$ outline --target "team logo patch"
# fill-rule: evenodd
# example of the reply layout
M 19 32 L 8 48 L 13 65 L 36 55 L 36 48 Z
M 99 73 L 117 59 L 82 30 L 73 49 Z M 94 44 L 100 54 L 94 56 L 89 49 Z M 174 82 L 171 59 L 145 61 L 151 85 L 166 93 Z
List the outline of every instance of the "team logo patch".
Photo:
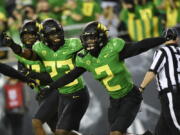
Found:
M 42 53 L 44 56 L 48 53 L 44 50 L 43 49 Z
M 91 63 L 90 59 L 89 61 L 88 59 L 86 62 L 87 65 L 90 65 Z
M 72 96 L 73 99 L 81 97 L 79 96 Z
M 66 54 L 68 52 L 63 52 L 61 53 Z
M 106 58 L 110 55 L 108 54 L 106 54 L 105 53 L 104 58 Z

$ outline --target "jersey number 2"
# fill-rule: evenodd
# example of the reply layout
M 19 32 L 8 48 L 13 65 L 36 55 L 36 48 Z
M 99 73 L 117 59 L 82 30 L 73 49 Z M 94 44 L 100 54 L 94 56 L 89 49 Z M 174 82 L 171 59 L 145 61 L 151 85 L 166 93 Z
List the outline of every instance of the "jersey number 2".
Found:
M 122 88 L 121 87 L 120 85 L 110 86 L 108 83 L 114 76 L 111 70 L 110 71 L 110 67 L 108 65 L 104 65 L 104 66 L 99 67 L 95 69 L 95 73 L 96 71 L 97 75 L 100 75 L 103 71 L 104 73 L 105 71 L 108 76 L 104 79 L 103 78 L 103 83 L 108 90 L 111 91 L 115 91 Z

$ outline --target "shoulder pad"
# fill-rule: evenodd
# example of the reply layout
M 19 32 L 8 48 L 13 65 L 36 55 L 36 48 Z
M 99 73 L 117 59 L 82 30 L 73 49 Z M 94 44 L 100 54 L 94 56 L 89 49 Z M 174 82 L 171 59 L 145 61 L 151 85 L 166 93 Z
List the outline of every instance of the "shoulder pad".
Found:
M 32 47 L 36 46 L 40 46 L 38 45 L 42 43 L 41 41 L 37 41 L 37 43 L 36 41 Z
M 72 45 L 79 43 L 81 43 L 80 39 L 76 38 L 71 38 L 70 37 L 69 42 L 71 42 L 71 44 L 74 44 Z
M 119 52 L 124 48 L 125 42 L 125 41 L 119 38 L 112 38 L 109 42 L 110 48 L 113 50 L 117 50 L 115 51 Z
M 69 40 L 68 38 L 68 42 L 67 40 L 68 45 L 72 50 L 77 51 L 81 50 L 82 49 L 82 45 L 80 39 L 76 38 L 70 38 Z

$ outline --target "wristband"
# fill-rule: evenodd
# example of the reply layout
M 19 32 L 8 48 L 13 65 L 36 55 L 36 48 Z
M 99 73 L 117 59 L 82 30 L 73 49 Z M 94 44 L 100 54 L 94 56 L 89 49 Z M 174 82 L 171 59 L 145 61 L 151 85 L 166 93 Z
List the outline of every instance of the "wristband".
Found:
M 143 91 L 146 89 L 142 87 L 142 86 L 138 87 Z
M 50 89 L 51 88 L 50 85 L 46 85 L 45 88 Z

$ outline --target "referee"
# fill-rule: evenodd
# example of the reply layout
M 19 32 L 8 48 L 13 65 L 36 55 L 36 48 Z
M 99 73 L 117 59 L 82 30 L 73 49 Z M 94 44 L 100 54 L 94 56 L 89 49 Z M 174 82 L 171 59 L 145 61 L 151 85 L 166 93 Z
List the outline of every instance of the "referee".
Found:
M 167 41 L 164 46 L 159 49 L 155 52 L 154 58 L 151 66 L 149 70 L 146 74 L 144 79 L 140 86 L 140 91 L 143 91 L 146 87 L 154 78 L 156 76 L 157 83 L 158 87 L 159 95 L 161 106 L 161 114 L 158 122 L 155 129 L 155 135 L 180 135 L 180 48 L 178 45 L 177 30 L 174 28 L 169 28 L 165 30 L 164 35 L 167 40 Z

